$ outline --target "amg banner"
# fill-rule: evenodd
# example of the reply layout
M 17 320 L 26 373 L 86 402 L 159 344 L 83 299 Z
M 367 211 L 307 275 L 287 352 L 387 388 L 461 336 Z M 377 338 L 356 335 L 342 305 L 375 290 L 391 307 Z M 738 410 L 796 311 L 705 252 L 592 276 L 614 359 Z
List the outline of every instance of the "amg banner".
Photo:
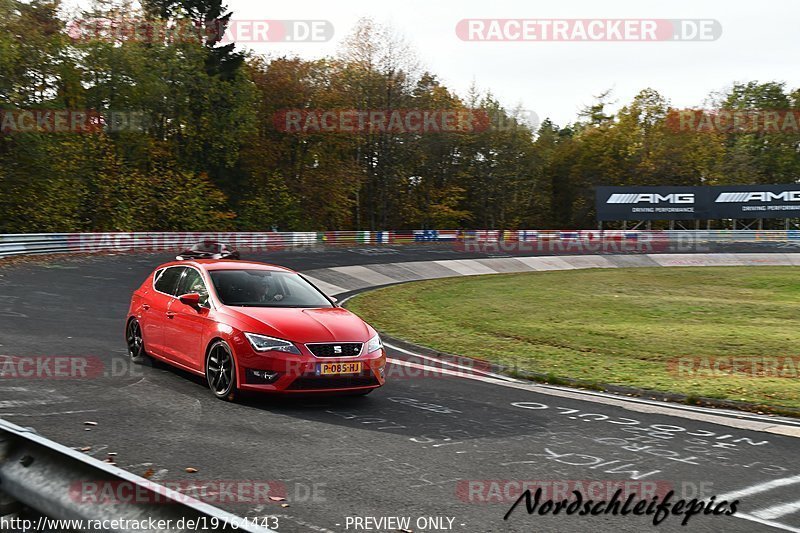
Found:
M 733 218 L 800 218 L 800 184 L 785 185 L 731 186 L 717 186 L 711 188 L 710 209 L 712 219 Z
M 596 187 L 597 220 L 601 221 L 622 220 L 688 220 L 777 218 L 800 218 L 800 184 L 782 185 L 749 185 L 694 187 Z
M 596 199 L 597 219 L 601 221 L 624 220 L 682 220 L 707 219 L 706 212 L 707 204 L 704 187 L 668 187 L 655 186 L 651 187 L 596 187 Z

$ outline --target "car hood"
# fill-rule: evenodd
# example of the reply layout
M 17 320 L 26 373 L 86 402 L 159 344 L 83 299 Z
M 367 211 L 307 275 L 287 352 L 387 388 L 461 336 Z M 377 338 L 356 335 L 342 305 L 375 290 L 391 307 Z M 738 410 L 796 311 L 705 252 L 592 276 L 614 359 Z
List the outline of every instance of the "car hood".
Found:
M 242 322 L 241 326 L 251 333 L 259 333 L 301 343 L 320 342 L 366 342 L 373 334 L 370 327 L 356 315 L 342 308 L 322 308 L 318 309 L 300 308 L 279 308 L 233 307 L 226 306 L 223 311 Z

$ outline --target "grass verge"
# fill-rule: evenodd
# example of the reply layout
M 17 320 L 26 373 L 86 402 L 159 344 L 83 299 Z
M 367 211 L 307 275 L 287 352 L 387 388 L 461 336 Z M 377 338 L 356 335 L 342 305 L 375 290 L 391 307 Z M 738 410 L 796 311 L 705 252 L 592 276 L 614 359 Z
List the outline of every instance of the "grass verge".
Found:
M 647 268 L 548 272 L 468 277 L 410 283 L 369 292 L 353 298 L 347 306 L 380 330 L 397 337 L 445 352 L 484 359 L 527 371 L 586 381 L 635 387 L 701 397 L 748 402 L 779 407 L 800 408 L 800 267 L 706 267 L 702 268 Z

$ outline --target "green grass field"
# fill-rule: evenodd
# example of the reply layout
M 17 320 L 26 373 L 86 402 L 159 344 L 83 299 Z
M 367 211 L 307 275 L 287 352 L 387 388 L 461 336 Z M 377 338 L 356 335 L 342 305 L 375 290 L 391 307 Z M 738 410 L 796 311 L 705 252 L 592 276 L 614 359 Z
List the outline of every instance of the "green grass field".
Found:
M 800 360 L 800 267 L 708 267 L 704 268 L 647 268 L 548 272 L 456 278 L 405 284 L 365 293 L 351 300 L 347 306 L 380 330 L 397 337 L 446 352 L 485 359 L 525 370 L 594 383 L 625 385 L 702 397 L 736 400 L 783 407 L 800 408 L 800 369 L 790 365 Z M 777 368 L 768 371 L 759 366 L 759 376 L 741 366 L 734 372 L 723 371 L 712 376 L 706 367 L 693 374 L 682 370 L 712 359 L 720 362 L 732 357 L 760 357 Z

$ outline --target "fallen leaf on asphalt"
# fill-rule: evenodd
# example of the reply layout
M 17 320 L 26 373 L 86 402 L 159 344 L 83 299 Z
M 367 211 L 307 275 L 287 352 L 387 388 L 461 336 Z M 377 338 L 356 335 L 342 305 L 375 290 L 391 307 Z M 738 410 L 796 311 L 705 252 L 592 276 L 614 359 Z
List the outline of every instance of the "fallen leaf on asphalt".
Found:
M 154 469 L 150 468 L 145 472 L 142 475 L 143 478 L 148 479 L 153 476 L 155 472 Z
M 98 424 L 97 422 L 91 421 L 86 421 L 85 420 L 84 425 L 89 426 L 97 426 Z
M 117 452 L 108 452 L 107 456 L 113 457 L 118 455 Z
M 285 501 L 285 498 L 276 496 L 271 496 L 268 498 L 272 501 L 277 502 Z
M 185 470 L 185 472 L 190 473 L 197 473 L 198 471 L 196 468 L 188 467 Z
M 283 508 L 287 508 L 291 506 L 290 505 L 286 503 L 285 503 L 281 504 L 282 509 Z
M 87 446 L 80 449 L 81 452 L 87 452 L 91 450 L 91 446 Z

